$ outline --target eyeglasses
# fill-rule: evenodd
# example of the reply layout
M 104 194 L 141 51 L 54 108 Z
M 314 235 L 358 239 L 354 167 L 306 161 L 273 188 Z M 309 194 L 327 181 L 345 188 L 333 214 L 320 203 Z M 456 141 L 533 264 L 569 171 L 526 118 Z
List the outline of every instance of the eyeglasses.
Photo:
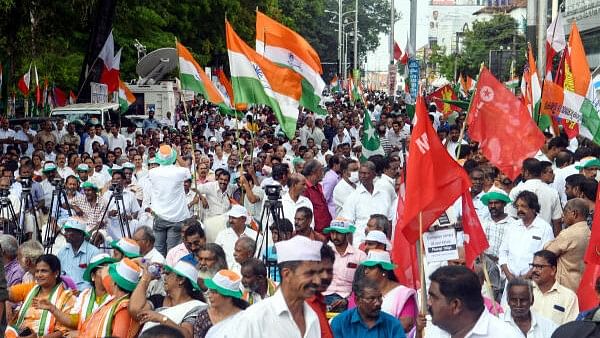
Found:
M 374 297 L 361 297 L 361 299 L 367 303 L 373 304 L 374 303 L 379 302 L 379 303 L 383 301 L 382 296 L 378 296 Z
M 546 264 L 529 264 L 529 266 L 533 269 L 540 269 L 540 270 L 546 267 L 550 267 L 552 265 Z

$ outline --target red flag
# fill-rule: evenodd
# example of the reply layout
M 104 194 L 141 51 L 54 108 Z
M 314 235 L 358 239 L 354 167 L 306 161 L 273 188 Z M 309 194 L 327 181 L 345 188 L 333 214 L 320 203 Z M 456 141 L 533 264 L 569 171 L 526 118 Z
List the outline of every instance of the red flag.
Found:
M 585 266 L 584 272 L 578 289 L 577 294 L 579 301 L 579 307 L 580 311 L 585 311 L 597 306 L 598 304 L 595 288 L 596 279 L 600 277 L 600 213 L 596 212 L 593 217 L 592 229 L 590 238 L 584 258 Z M 600 189 L 598 189 L 595 204 L 595 210 L 600 210 Z
M 69 104 L 75 104 L 77 102 L 77 98 L 73 91 L 71 90 L 70 89 L 69 96 Z
M 450 84 L 448 84 L 440 88 L 429 94 L 428 99 L 433 101 L 444 116 L 448 116 L 454 111 L 463 111 L 460 107 L 443 102 L 443 100 L 459 100 L 457 95 Z
M 471 195 L 469 191 L 465 191 L 462 196 L 462 222 L 465 240 L 464 246 L 465 252 L 465 258 L 467 267 L 472 268 L 475 259 L 487 249 L 489 245 L 487 238 L 484 232 L 474 206 Z
M 467 120 L 470 138 L 478 142 L 486 158 L 512 180 L 518 176 L 521 170 L 522 162 L 525 158 L 533 157 L 545 142 L 544 136 L 532 119 L 527 109 L 517 97 L 500 82 L 484 67 L 481 72 L 477 84 L 475 97 L 473 98 Z
M 402 222 L 402 218 L 404 213 L 405 205 L 404 201 L 405 197 L 405 184 L 403 181 L 400 185 L 400 189 L 398 192 L 398 201 L 396 217 L 397 220 L 396 229 L 393 241 L 392 252 L 392 260 L 396 265 L 395 274 L 402 285 L 416 289 L 420 288 L 419 268 L 418 264 L 417 249 L 415 243 L 409 243 L 401 230 Z M 401 173 L 401 178 L 405 177 Z
M 67 103 L 67 99 L 66 95 L 60 88 L 56 87 L 54 87 L 54 97 L 56 106 L 65 106 Z
M 430 225 L 450 206 L 455 202 L 458 197 L 470 187 L 469 177 L 462 167 L 454 160 L 450 156 L 434 130 L 429 118 L 423 97 L 419 95 L 416 104 L 416 114 L 417 122 L 414 127 L 410 142 L 411 153 L 407 165 L 405 211 L 403 216 L 402 231 L 408 241 L 412 243 L 419 239 L 419 218 L 421 218 L 423 231 L 427 230 Z
M 402 56 L 402 51 L 399 46 L 397 42 L 394 42 L 393 56 L 395 60 L 400 60 Z
M 111 31 L 108 36 L 103 47 L 98 56 L 103 62 L 103 66 L 100 81 L 108 86 L 108 93 L 112 93 L 119 88 L 119 83 L 121 50 L 119 50 L 115 56 L 114 51 L 114 41 L 112 31 Z
M 21 77 L 18 83 L 18 87 L 24 96 L 28 96 L 30 88 L 31 76 L 30 78 L 31 68 L 31 63 L 28 70 L 22 77 Z

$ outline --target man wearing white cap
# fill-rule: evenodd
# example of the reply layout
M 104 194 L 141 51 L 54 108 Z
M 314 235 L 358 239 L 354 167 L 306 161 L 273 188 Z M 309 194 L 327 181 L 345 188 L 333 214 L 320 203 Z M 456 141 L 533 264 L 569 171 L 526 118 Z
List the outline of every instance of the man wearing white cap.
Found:
M 188 169 L 184 167 L 179 167 L 174 165 L 177 158 L 177 152 L 168 145 L 162 145 L 156 153 L 156 160 L 160 167 L 150 170 L 148 175 L 150 183 L 148 187 L 144 189 L 144 204 L 148 205 L 154 217 L 153 229 L 155 233 L 156 239 L 155 247 L 164 257 L 167 251 L 181 242 L 181 234 L 180 236 L 181 223 L 190 216 L 189 210 L 187 206 L 183 184 L 190 174 Z
M 274 295 L 248 308 L 239 320 L 236 330 L 236 334 L 243 333 L 246 338 L 263 337 L 316 338 L 321 336 L 320 326 L 318 316 L 305 300 L 313 295 L 320 284 L 321 256 L 320 252 L 322 243 L 317 241 L 313 241 L 303 236 L 296 236 L 289 240 L 276 243 L 277 258 L 281 279 L 280 288 Z
M 247 211 L 242 205 L 233 205 L 231 209 L 227 213 L 229 226 L 219 232 L 214 242 L 222 247 L 226 255 L 227 264 L 230 268 L 236 264 L 234 256 L 234 250 L 235 244 L 240 237 L 248 237 L 254 240 L 257 240 L 257 232 L 246 226 L 247 221 L 249 216 Z
M 377 250 L 390 251 L 391 249 L 391 243 L 387 238 L 384 232 L 377 230 L 370 230 L 365 239 L 364 251 L 368 254 L 369 250 L 373 250 L 373 249 Z

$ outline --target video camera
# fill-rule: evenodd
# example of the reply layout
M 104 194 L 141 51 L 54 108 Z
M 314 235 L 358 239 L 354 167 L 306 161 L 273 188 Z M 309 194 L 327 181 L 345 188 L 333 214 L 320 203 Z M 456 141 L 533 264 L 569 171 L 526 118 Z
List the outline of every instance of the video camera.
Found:
M 268 200 L 275 201 L 281 199 L 281 193 L 282 187 L 279 185 L 269 185 L 265 186 L 265 192 L 267 196 Z
M 63 188 L 64 186 L 64 181 L 61 177 L 57 177 L 53 179 L 52 180 L 50 183 L 57 188 Z
M 31 176 L 25 177 L 27 176 L 22 176 L 18 181 L 21 185 L 23 191 L 31 191 L 32 185 L 32 178 Z
M 117 196 L 122 196 L 123 191 L 123 187 L 121 184 L 114 182 L 112 182 L 109 188 L 110 191 L 114 191 L 112 192 Z
M 10 194 L 10 193 L 9 189 L 0 189 L 0 198 L 5 198 L 9 196 Z

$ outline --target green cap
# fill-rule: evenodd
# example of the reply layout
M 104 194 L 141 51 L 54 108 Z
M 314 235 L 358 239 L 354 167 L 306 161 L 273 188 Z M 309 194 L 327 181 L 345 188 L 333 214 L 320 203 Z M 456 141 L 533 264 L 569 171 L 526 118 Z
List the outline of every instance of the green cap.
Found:
M 505 202 L 506 204 L 511 203 L 511 201 L 508 195 L 502 192 L 496 191 L 491 191 L 481 196 L 481 201 L 484 205 L 488 205 L 490 200 L 496 200 Z

